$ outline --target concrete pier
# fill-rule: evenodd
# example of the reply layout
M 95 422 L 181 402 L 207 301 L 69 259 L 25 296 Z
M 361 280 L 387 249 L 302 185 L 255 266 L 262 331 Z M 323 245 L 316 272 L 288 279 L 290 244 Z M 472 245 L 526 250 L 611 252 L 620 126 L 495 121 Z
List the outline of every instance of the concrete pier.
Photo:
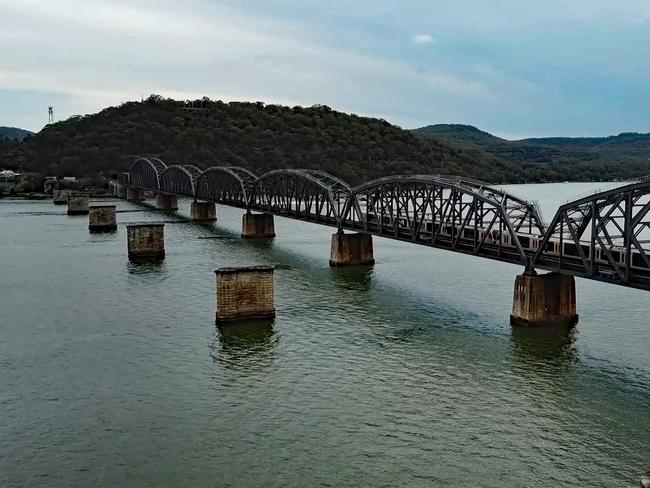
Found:
M 120 199 L 126 199 L 127 197 L 127 188 L 125 185 L 117 184 L 115 187 L 116 192 L 116 196 Z
M 190 209 L 190 215 L 191 221 L 196 222 L 209 222 L 217 220 L 216 213 L 216 204 L 213 202 L 206 202 L 192 201 Z
M 62 205 L 67 204 L 69 193 L 70 195 L 70 190 L 64 189 L 54 189 L 53 192 L 53 203 L 56 205 Z
M 86 193 L 72 193 L 68 196 L 67 203 L 67 215 L 83 215 L 89 213 L 89 195 Z
M 373 248 L 372 235 L 363 233 L 345 234 L 340 231 L 332 235 L 331 245 L 330 266 L 373 265 L 375 262 Z
M 117 230 L 116 213 L 116 205 L 95 205 L 90 207 L 89 208 L 89 230 L 92 232 L 107 232 Z
M 164 224 L 127 224 L 127 237 L 128 255 L 130 259 L 155 258 L 162 258 L 165 256 L 164 235 Z
M 168 210 L 172 211 L 174 210 L 178 210 L 178 200 L 176 195 L 170 194 L 160 193 L 156 193 L 156 208 L 159 210 Z
M 127 185 L 126 193 L 126 197 L 127 201 L 137 202 L 141 202 L 145 200 L 145 195 L 143 190 L 139 188 L 135 188 Z
M 542 326 L 547 325 L 573 325 L 579 320 L 576 311 L 575 281 L 573 276 L 551 273 L 538 275 L 533 272 L 516 276 L 512 312 L 510 318 L 511 324 L 516 325 Z
M 271 238 L 275 237 L 274 222 L 274 218 L 272 214 L 255 214 L 248 212 L 243 215 L 242 222 L 242 227 L 241 238 Z
M 246 319 L 270 319 L 275 317 L 273 282 L 274 266 L 253 266 L 252 267 L 220 268 L 216 270 L 216 289 L 217 297 L 216 322 Z

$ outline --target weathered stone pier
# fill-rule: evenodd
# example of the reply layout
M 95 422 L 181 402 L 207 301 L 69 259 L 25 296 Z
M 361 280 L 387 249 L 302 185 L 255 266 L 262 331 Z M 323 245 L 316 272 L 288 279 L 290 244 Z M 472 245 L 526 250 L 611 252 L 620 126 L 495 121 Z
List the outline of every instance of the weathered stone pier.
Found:
M 216 291 L 217 295 L 216 322 L 246 319 L 270 319 L 275 317 L 273 282 L 274 266 L 252 266 L 250 267 L 232 267 L 220 268 L 216 270 Z
M 130 259 L 157 258 L 164 258 L 165 254 L 164 233 L 164 224 L 152 224 L 127 224 L 127 239 L 128 255 Z
M 143 189 L 137 188 L 131 186 L 127 186 L 126 191 L 126 197 L 127 201 L 136 202 L 141 202 L 145 200 L 145 193 Z
M 67 204 L 68 198 L 70 194 L 70 190 L 66 189 L 54 189 L 53 192 L 53 203 L 56 205 L 62 205 Z
M 254 214 L 250 212 L 246 212 L 242 218 L 242 227 L 241 238 L 271 238 L 275 237 L 274 218 L 272 214 L 262 213 L 264 214 Z
M 84 215 L 89 213 L 89 195 L 86 193 L 72 193 L 68 196 L 67 203 L 67 215 Z
M 375 264 L 373 246 L 372 235 L 361 233 L 346 234 L 340 231 L 332 235 L 331 244 L 331 251 L 329 263 L 332 267 L 341 266 L 364 265 L 371 265 Z
M 89 207 L 89 230 L 92 232 L 109 232 L 117 229 L 116 214 L 116 205 L 94 205 Z
M 575 281 L 573 276 L 557 273 L 537 274 L 531 270 L 516 277 L 514 289 L 513 306 L 510 320 L 513 325 L 541 326 L 546 325 L 572 325 L 578 322 L 578 316 L 576 309 Z
M 190 217 L 191 221 L 196 222 L 211 222 L 217 220 L 216 211 L 216 204 L 212 202 L 192 201 L 190 208 Z
M 176 195 L 172 194 L 162 193 L 158 192 L 156 195 L 156 209 L 161 210 L 173 211 L 178 210 L 178 200 Z

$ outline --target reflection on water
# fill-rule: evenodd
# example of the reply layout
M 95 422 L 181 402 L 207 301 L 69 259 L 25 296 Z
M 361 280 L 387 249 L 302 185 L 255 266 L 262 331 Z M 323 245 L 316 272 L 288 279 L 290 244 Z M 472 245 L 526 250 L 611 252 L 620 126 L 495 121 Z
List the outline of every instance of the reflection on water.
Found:
M 228 367 L 245 369 L 256 366 L 273 358 L 278 339 L 273 326 L 274 320 L 243 320 L 234 322 L 217 323 L 218 337 L 218 345 L 213 343 L 212 352 L 212 357 L 223 363 Z
M 542 361 L 549 363 L 564 364 L 575 361 L 577 352 L 575 344 L 577 331 L 575 327 L 569 326 L 556 325 L 554 326 L 533 327 L 519 326 L 513 326 L 511 336 L 514 356 L 525 362 L 535 363 Z
M 368 291 L 371 287 L 372 284 L 373 266 L 351 266 L 349 267 L 334 267 L 330 268 L 330 274 L 335 285 L 345 290 L 364 291 Z
M 127 262 L 127 269 L 129 274 L 136 275 L 146 275 L 166 272 L 165 257 L 158 257 L 156 258 L 130 258 Z

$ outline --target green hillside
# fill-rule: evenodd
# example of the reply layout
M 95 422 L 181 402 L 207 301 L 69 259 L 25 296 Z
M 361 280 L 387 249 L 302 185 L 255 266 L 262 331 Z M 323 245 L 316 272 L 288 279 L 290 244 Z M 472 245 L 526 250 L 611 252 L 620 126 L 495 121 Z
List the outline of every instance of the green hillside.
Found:
M 22 141 L 25 137 L 29 135 L 33 135 L 33 132 L 26 130 L 18 128 L 12 127 L 8 127 L 0 126 L 0 140 L 5 139 L 16 139 Z
M 497 182 L 526 180 L 526 172 L 520 165 L 507 162 L 473 150 L 453 148 L 442 142 L 423 139 L 383 120 L 341 113 L 324 106 L 305 108 L 242 102 L 198 101 L 194 105 L 204 108 L 186 109 L 182 102 L 152 96 L 143 102 L 131 102 L 84 117 L 76 117 L 50 125 L 18 147 L 0 149 L 0 166 L 15 166 L 17 151 L 24 159 L 25 169 L 55 175 L 87 176 L 99 172 L 113 172 L 127 170 L 136 155 L 155 155 L 170 164 L 194 164 L 200 167 L 216 165 L 240 165 L 259 173 L 276 168 L 317 168 L 331 173 L 355 184 L 371 178 L 400 173 L 454 173 Z

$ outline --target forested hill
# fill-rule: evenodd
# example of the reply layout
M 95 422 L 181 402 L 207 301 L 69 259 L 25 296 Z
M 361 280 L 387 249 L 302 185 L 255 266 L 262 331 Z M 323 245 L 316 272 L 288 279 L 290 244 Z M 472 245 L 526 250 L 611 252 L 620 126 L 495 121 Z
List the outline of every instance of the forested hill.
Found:
M 476 150 L 451 148 L 444 142 L 425 140 L 383 120 L 341 113 L 324 106 L 315 106 L 308 108 L 236 102 L 227 103 L 205 100 L 193 104 L 204 108 L 188 109 L 181 102 L 153 96 L 142 102 L 131 102 L 84 117 L 76 117 L 50 125 L 21 144 L 5 145 L 0 151 L 0 167 L 10 167 L 22 158 L 24 169 L 52 175 L 86 176 L 99 172 L 127 171 L 136 155 L 155 155 L 169 164 L 192 164 L 202 167 L 217 165 L 241 165 L 258 173 L 277 168 L 317 168 L 331 173 L 353 184 L 377 177 L 394 174 L 440 173 L 465 175 L 494 182 L 522 182 L 528 177 L 521 165 L 503 161 Z
M 13 139 L 22 140 L 29 135 L 34 135 L 31 131 L 13 127 L 8 127 L 0 126 L 0 140 L 5 139 Z
M 482 151 L 500 159 L 516 163 L 534 165 L 531 174 L 540 175 L 542 179 L 561 180 L 600 180 L 623 179 L 650 174 L 650 134 L 625 133 L 615 136 L 596 138 L 534 138 L 511 141 L 500 138 L 471 126 L 455 124 L 437 124 L 413 130 L 415 134 L 427 139 L 445 143 L 460 149 Z

